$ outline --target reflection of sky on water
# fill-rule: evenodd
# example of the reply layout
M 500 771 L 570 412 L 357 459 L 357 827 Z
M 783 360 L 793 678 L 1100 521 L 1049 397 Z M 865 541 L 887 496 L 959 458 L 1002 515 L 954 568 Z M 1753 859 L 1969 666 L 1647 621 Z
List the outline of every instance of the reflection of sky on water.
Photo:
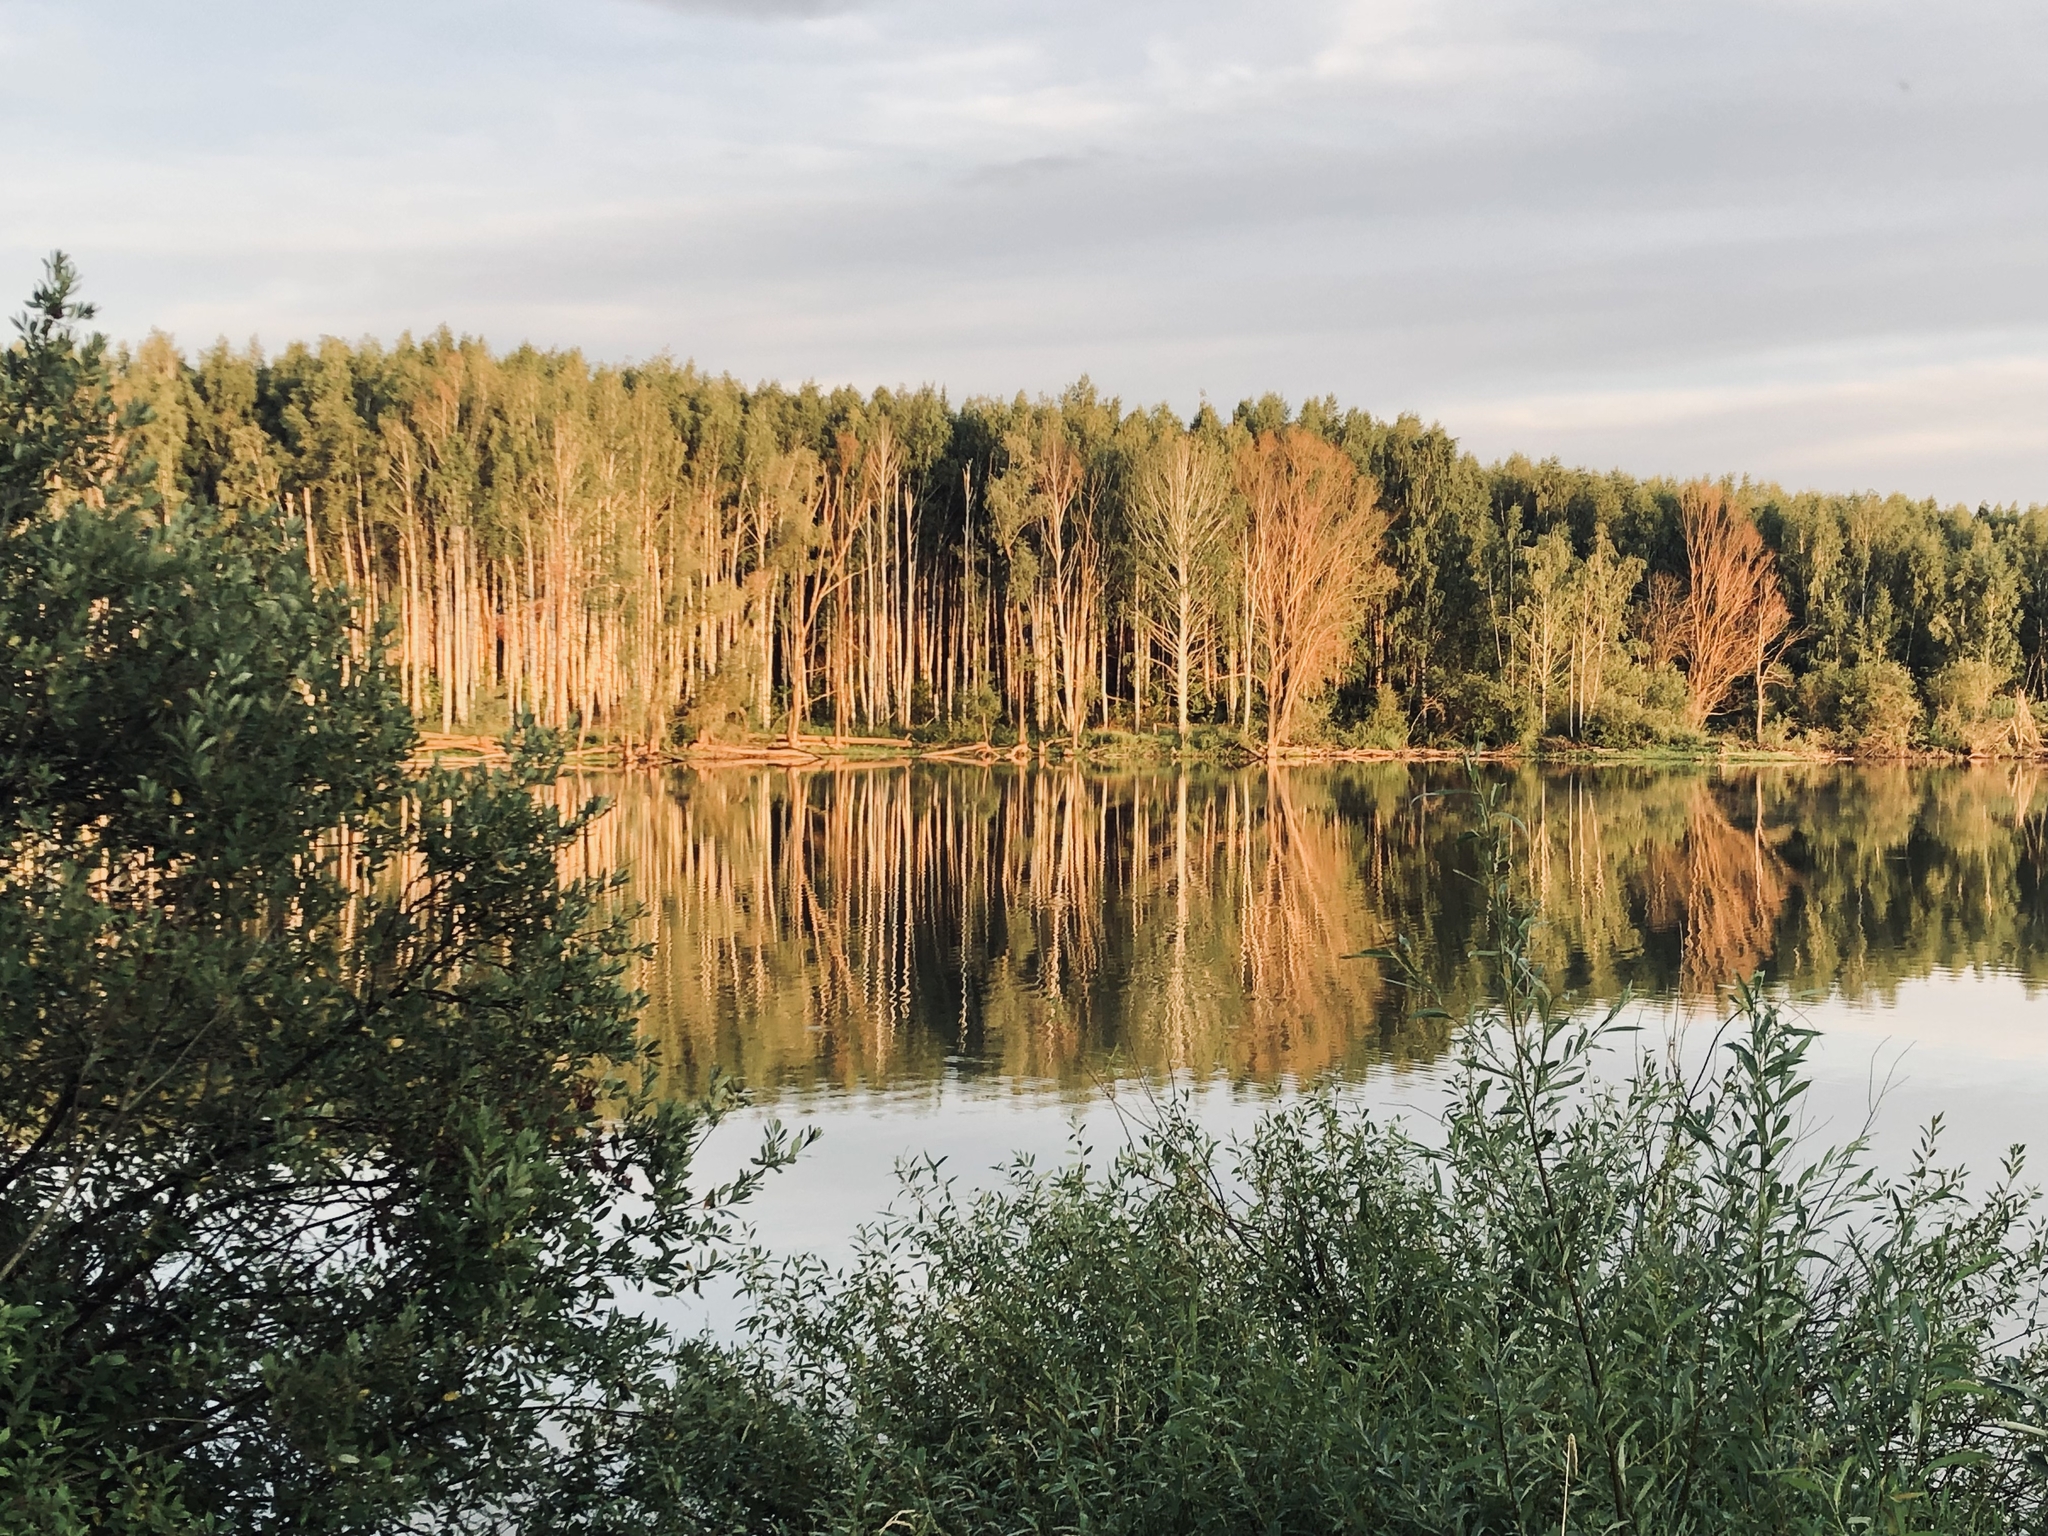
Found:
M 2033 1176 L 2048 1177 L 2048 1000 L 2011 975 L 1943 972 L 1901 983 L 1889 1004 L 1847 1002 L 1836 996 L 1798 1004 L 1798 1013 L 1821 1032 L 1813 1047 L 1804 1128 L 1814 1147 L 1845 1141 L 1862 1131 L 1879 1097 L 1871 1138 L 1877 1158 L 1890 1168 L 1905 1162 L 1932 1116 L 1943 1115 L 1942 1162 L 1969 1168 L 1977 1182 L 1994 1173 L 2015 1140 L 2034 1147 Z M 1096 1160 L 1112 1155 L 1149 1111 L 1147 1088 L 1129 1083 L 1081 1098 L 1020 1085 L 955 1079 L 907 1090 L 820 1096 L 750 1109 L 720 1130 L 706 1153 L 704 1175 L 721 1176 L 746 1158 L 767 1119 L 818 1126 L 825 1134 L 796 1167 L 772 1180 L 749 1212 L 757 1240 L 774 1251 L 813 1251 L 838 1264 L 849 1256 L 857 1228 L 882 1212 L 894 1197 L 898 1163 L 927 1156 L 941 1160 L 962 1191 L 989 1187 L 1018 1155 L 1054 1166 L 1085 1147 Z M 1424 1141 L 1442 1104 L 1447 1062 L 1372 1071 L 1342 1085 L 1346 1100 L 1403 1120 Z M 1262 1088 L 1213 1080 L 1186 1090 L 1197 1119 L 1220 1139 L 1241 1134 L 1293 1087 Z M 1689 1009 L 1682 1018 L 1682 1052 L 1690 1064 L 1706 1051 L 1718 1020 L 1712 1013 Z M 1667 1004 L 1641 1008 L 1639 1043 L 1654 1044 L 1682 1017 Z M 721 1328 L 735 1315 L 730 1298 L 719 1293 L 687 1307 L 683 1315 Z
M 2016 976 L 1997 971 L 1940 971 L 1898 982 L 1885 999 L 1797 998 L 1787 1004 L 1794 1015 L 1819 1032 L 1809 1053 L 1812 1081 L 1803 1116 L 1804 1131 L 1814 1142 L 1832 1144 L 1850 1140 L 1869 1125 L 1872 1145 L 1889 1166 L 1907 1159 L 1932 1117 L 1942 1116 L 1941 1161 L 1989 1175 L 2014 1141 L 2037 1148 L 2036 1170 L 2048 1175 L 2048 995 Z M 1682 1024 L 1688 1063 L 1697 1062 L 1713 1039 L 1718 1017 L 1696 1008 L 1680 1010 L 1667 1002 L 1644 1007 L 1644 1029 L 1667 1033 L 1675 1022 Z
M 1802 1010 L 1821 1034 L 1816 1044 L 1813 1120 L 1827 1120 L 1829 1135 L 1836 1138 L 1855 1133 L 1874 1093 L 1883 1092 L 1872 1141 L 1888 1162 L 1905 1157 L 1932 1116 L 1943 1116 L 1943 1161 L 1962 1164 L 1981 1176 L 1991 1174 L 2012 1142 L 2030 1145 L 2035 1178 L 2048 1177 L 2048 995 L 2010 975 L 1943 972 L 1901 982 L 1890 1006 L 1829 999 Z

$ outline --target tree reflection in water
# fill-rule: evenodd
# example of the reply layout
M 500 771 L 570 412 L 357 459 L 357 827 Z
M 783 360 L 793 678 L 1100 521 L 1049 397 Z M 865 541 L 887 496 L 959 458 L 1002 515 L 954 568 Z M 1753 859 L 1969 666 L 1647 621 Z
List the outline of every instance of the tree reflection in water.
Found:
M 583 868 L 628 868 L 650 952 L 639 980 L 684 1085 L 696 1086 L 717 1063 L 762 1089 L 913 1086 L 950 1074 L 1007 1086 L 1085 1088 L 1106 1075 L 1185 1068 L 1262 1083 L 1434 1058 L 1447 1042 L 1443 1025 L 1410 1018 L 1410 1000 L 1355 951 L 1404 933 L 1417 943 L 1454 1008 L 1475 995 L 1474 923 L 1459 769 L 1352 765 L 1223 773 L 895 766 L 801 773 L 773 770 L 565 779 L 561 797 L 606 793 L 618 802 L 581 850 Z M 1795 767 L 1730 771 L 1516 770 L 1511 801 L 1525 828 L 1520 879 L 1543 915 L 1540 956 L 1555 977 L 1595 1000 L 1620 994 L 1706 1001 L 1725 980 L 1758 969 L 1797 992 L 1883 998 L 1897 981 L 1940 969 L 1989 968 L 2048 976 L 2042 873 L 2048 866 L 2048 814 L 2034 770 Z

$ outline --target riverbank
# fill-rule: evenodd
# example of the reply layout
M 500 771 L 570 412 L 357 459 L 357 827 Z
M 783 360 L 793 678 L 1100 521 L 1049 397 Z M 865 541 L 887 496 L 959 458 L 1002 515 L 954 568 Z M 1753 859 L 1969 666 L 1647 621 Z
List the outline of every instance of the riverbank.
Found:
M 1363 748 L 1326 744 L 1291 745 L 1271 754 L 1240 738 L 1207 731 L 1186 749 L 1171 735 L 1095 730 L 1077 744 L 1063 737 L 1004 744 L 919 741 L 915 736 L 751 736 L 665 748 L 593 741 L 573 748 L 564 765 L 578 769 L 883 766 L 911 762 L 980 766 L 1077 765 L 1108 769 L 1175 765 L 1232 768 L 1265 763 L 1290 766 L 1354 763 L 1418 764 L 1466 761 L 1612 767 L 1758 766 L 1862 762 L 1931 766 L 2040 761 L 2047 755 L 1977 754 L 1923 749 L 1878 755 L 1816 746 L 1760 748 L 1735 741 L 1709 742 L 1705 747 L 1599 748 L 1552 739 L 1533 746 L 1476 750 L 1441 747 Z M 508 758 L 503 740 L 481 735 L 421 732 L 413 760 L 501 762 Z

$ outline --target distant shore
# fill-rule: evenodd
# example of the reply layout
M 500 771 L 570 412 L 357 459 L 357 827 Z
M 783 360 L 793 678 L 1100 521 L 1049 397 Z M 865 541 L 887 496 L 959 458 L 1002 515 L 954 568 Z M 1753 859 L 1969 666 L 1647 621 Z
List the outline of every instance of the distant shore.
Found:
M 1554 741 L 1523 747 L 1476 750 L 1439 747 L 1358 748 L 1329 744 L 1290 745 L 1272 754 L 1236 741 L 1181 749 L 1175 736 L 1095 731 L 1080 743 L 1050 737 L 1023 744 L 923 742 L 911 737 L 804 734 L 793 743 L 786 735 L 747 736 L 661 748 L 592 741 L 569 750 L 565 764 L 578 769 L 714 769 L 732 767 L 877 767 L 916 762 L 968 766 L 1081 766 L 1101 769 L 1186 766 L 1231 768 L 1339 764 L 1413 764 L 1473 762 L 1590 767 L 1642 767 L 1755 766 L 1864 763 L 1930 767 L 2043 761 L 2043 757 L 1923 750 L 1877 755 L 1816 747 L 1761 748 L 1736 742 L 1713 743 L 1703 748 L 1604 749 Z M 476 734 L 421 732 L 413 761 L 503 762 L 507 756 L 503 740 Z

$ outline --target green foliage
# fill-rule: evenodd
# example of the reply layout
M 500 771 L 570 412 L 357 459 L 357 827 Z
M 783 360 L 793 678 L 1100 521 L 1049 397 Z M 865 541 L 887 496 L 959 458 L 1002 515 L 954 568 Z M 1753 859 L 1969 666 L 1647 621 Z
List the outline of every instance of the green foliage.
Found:
M 1685 717 L 1686 689 L 1684 679 L 1674 668 L 1630 665 L 1616 669 L 1606 692 L 1588 714 L 1581 733 L 1586 744 L 1607 749 L 1636 750 L 1659 747 L 1693 750 L 1705 747 L 1705 737 L 1686 726 Z
M 1442 699 L 1439 734 L 1444 740 L 1477 750 L 1524 748 L 1533 745 L 1541 725 L 1536 700 L 1500 679 L 1488 676 L 1467 676 L 1450 689 Z
M 1981 755 L 2012 746 L 2032 745 L 2015 737 L 2016 699 L 2002 692 L 2010 677 L 2004 668 L 1995 663 L 1974 657 L 1953 661 L 1929 679 L 1925 690 L 1931 715 L 1925 734 L 1929 746 Z
M 1827 733 L 1841 749 L 1874 756 L 1897 756 L 1906 750 L 1923 712 L 1910 672 L 1900 663 L 1875 659 L 1848 666 L 1823 665 L 1800 682 L 1801 713 L 1817 730 Z
M 1339 739 L 1346 748 L 1399 751 L 1409 745 L 1409 721 L 1398 694 L 1390 684 L 1383 683 L 1378 688 L 1373 709 L 1362 721 L 1342 732 Z
M 1603 700 L 1590 713 L 1583 734 L 1585 744 L 1602 749 L 1632 751 L 1662 745 L 1669 739 L 1671 723 L 1644 706 L 1640 700 L 1621 694 L 1614 694 Z
M 148 473 L 121 464 L 99 341 L 78 344 L 61 262 L 8 362 L 9 524 L 0 536 L 0 1382 L 0 1527 L 30 1531 L 581 1529 L 598 1524 L 618 1493 L 639 1407 L 666 1389 L 660 1330 L 618 1299 L 692 1284 L 719 1261 L 720 1207 L 789 1150 L 781 1141 L 708 1211 L 687 1186 L 688 1163 L 712 1113 L 661 1098 L 622 973 L 630 948 L 609 883 L 561 883 L 557 862 L 601 808 L 564 816 L 536 791 L 553 779 L 555 747 L 532 737 L 505 773 L 407 772 L 414 728 L 381 664 L 355 658 L 346 600 L 310 579 L 298 529 L 257 508 L 151 510 Z
M 1937 712 L 1952 715 L 1961 722 L 1970 723 L 1987 717 L 1999 691 L 2009 680 L 2009 674 L 1992 662 L 1973 658 L 1966 658 L 1951 663 L 1928 680 L 1927 691 L 1929 701 Z
M 94 314 L 93 306 L 76 300 L 77 271 L 60 251 L 48 260 L 43 280 L 31 295 L 28 312 L 16 320 L 17 342 L 0 355 L 0 422 L 7 424 L 4 445 L 0 445 L 0 535 L 41 512 L 53 497 L 82 495 L 117 477 L 121 467 L 115 439 L 120 428 L 133 423 L 116 412 L 105 356 L 106 338 L 95 335 L 81 343 L 71 327 Z
M 682 719 L 677 734 L 683 741 L 712 742 L 732 732 L 745 732 L 749 705 L 758 692 L 759 681 L 755 655 L 750 651 L 735 649 L 697 692 Z
M 992 688 L 982 685 L 964 693 L 957 707 L 958 717 L 967 730 L 968 738 L 989 741 L 996 722 L 1000 718 L 1001 704 Z
M 1939 1162 L 1934 1127 L 1903 1174 L 1880 1174 L 1861 1145 L 1812 1151 L 1795 1139 L 1809 1035 L 1744 987 L 1712 1064 L 1696 1076 L 1654 1051 L 1611 1080 L 1627 1030 L 1554 994 L 1531 962 L 1533 917 L 1510 896 L 1508 847 L 1520 832 L 1488 798 L 1477 829 L 1494 1000 L 1467 1023 L 1439 1137 L 1423 1143 L 1323 1094 L 1269 1114 L 1246 1142 L 1219 1148 L 1170 1103 L 1106 1169 L 1016 1167 L 1007 1188 L 963 1201 L 929 1164 L 908 1171 L 905 1209 L 870 1231 L 852 1269 L 836 1276 L 802 1261 L 757 1276 L 756 1346 L 734 1363 L 744 1396 L 791 1458 L 787 1498 L 757 1498 L 745 1530 L 1162 1532 L 1317 1531 L 1999 1532 L 2037 1530 L 2048 1515 L 2048 1242 L 2017 1154 L 1980 1198 Z M 716 1446 L 678 1463 L 718 1482 L 727 1463 Z

